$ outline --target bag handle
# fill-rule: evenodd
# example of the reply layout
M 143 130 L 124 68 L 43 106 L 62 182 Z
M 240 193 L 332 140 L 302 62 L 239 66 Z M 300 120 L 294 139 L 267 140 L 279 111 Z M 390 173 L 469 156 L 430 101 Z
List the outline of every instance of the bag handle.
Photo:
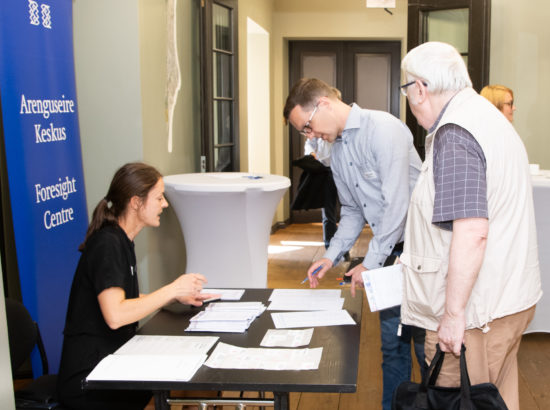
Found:
M 427 398 L 427 394 L 428 386 L 434 386 L 439 375 L 444 359 L 445 353 L 441 351 L 439 344 L 436 344 L 436 352 L 431 362 L 425 377 L 419 387 L 418 395 L 417 393 L 414 404 L 416 408 L 428 409 Z M 460 391 L 461 400 L 460 401 L 460 410 L 475 410 L 471 401 L 470 391 L 471 385 L 466 363 L 466 347 L 462 342 L 460 358 L 460 374 L 461 378 Z
M 424 378 L 423 378 L 421 383 L 420 383 L 418 392 L 415 398 L 414 408 L 423 409 L 427 409 L 428 407 L 427 394 L 428 386 L 434 386 L 442 366 L 444 358 L 444 353 L 440 349 L 438 343 L 436 346 L 436 352 L 432 360 Z

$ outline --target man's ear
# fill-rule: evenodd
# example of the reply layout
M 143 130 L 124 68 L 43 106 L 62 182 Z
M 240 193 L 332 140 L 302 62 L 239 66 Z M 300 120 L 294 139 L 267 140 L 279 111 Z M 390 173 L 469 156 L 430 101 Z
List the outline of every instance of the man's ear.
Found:
M 417 102 L 420 103 L 424 101 L 426 99 L 427 95 L 427 87 L 424 83 L 424 82 L 420 80 L 416 80 L 416 84 Z
M 318 101 L 319 105 L 324 107 L 326 109 L 332 110 L 332 101 L 329 97 L 325 96 L 321 96 Z

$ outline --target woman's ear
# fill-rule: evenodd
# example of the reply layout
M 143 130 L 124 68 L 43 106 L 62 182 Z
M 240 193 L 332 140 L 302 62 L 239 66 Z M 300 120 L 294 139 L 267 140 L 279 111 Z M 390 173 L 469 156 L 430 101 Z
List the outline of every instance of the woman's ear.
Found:
M 133 196 L 132 196 L 130 200 L 129 205 L 132 210 L 137 211 L 142 205 L 142 199 L 139 197 L 135 195 Z

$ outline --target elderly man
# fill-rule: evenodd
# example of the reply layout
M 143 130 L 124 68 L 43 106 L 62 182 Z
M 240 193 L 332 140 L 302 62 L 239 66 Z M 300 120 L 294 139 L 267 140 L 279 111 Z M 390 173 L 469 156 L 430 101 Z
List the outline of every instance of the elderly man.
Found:
M 315 288 L 325 273 L 354 245 L 367 220 L 374 234 L 363 262 L 345 274 L 352 277 L 352 295 L 356 285 L 362 285 L 361 271 L 378 268 L 393 261 L 402 248 L 403 233 L 409 198 L 419 172 L 421 161 L 412 143 L 412 135 L 405 125 L 389 113 L 362 109 L 355 104 L 350 106 L 340 100 L 334 88 L 317 79 L 301 79 L 290 91 L 284 110 L 284 117 L 299 131 L 308 138 L 320 138 L 333 144 L 331 155 L 331 167 L 342 207 L 339 225 L 323 258 L 313 263 L 308 271 L 310 286 Z M 390 410 L 392 393 L 400 382 L 411 378 L 411 337 L 413 332 L 417 358 L 422 366 L 424 361 L 423 346 L 423 330 L 405 326 L 401 335 L 397 335 L 400 326 L 399 307 L 380 311 L 380 319 L 383 361 L 383 410 Z
M 474 91 L 463 59 L 453 47 L 445 43 L 427 42 L 410 51 L 401 63 L 407 82 L 401 87 L 417 120 L 428 132 L 426 139 L 426 158 L 411 198 L 405 232 L 405 245 L 401 260 L 404 266 L 404 298 L 401 310 L 403 323 L 427 328 L 425 346 L 426 358 L 433 358 L 436 342 L 447 353 L 438 382 L 445 386 L 459 385 L 459 352 L 464 341 L 471 384 L 491 382 L 497 385 L 509 409 L 519 409 L 517 356 L 521 335 L 533 317 L 535 305 L 542 295 L 538 258 L 532 192 L 527 155 L 521 140 L 510 123 L 492 104 Z

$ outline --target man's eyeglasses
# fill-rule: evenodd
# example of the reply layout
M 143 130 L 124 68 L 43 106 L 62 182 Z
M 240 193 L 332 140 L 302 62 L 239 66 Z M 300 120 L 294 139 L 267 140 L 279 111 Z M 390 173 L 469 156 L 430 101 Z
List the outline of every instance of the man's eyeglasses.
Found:
M 412 85 L 417 81 L 419 80 L 414 80 L 412 81 L 402 85 L 399 87 L 402 95 L 406 97 L 407 95 L 407 87 L 411 86 Z M 427 87 L 428 85 L 427 83 L 423 82 L 422 83 L 423 85 Z
M 306 136 L 312 132 L 312 127 L 311 129 L 310 123 L 313 117 L 317 111 L 319 106 L 319 103 L 317 103 L 314 107 L 314 108 L 308 120 L 301 131 L 298 132 L 304 136 Z

